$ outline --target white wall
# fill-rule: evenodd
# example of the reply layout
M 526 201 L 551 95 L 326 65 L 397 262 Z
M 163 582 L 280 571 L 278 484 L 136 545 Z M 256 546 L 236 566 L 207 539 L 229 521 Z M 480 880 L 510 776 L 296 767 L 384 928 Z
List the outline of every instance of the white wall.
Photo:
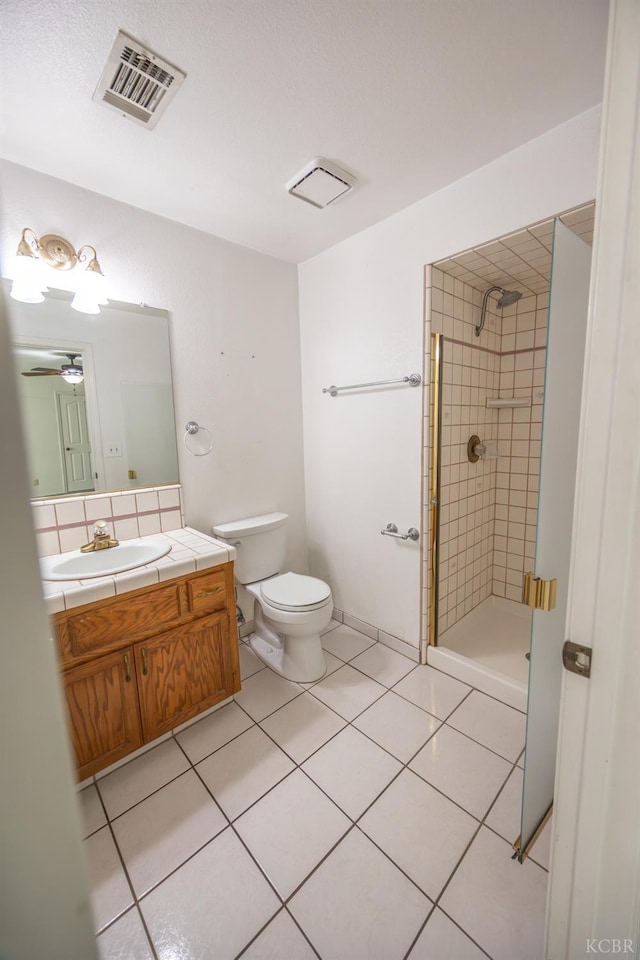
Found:
M 0 458 L 0 524 L 4 549 L 0 567 L 1 654 L 0 687 L 0 728 L 2 775 L 0 798 L 2 893 L 0 900 L 0 956 L 17 960 L 69 960 L 96 956 L 83 856 L 78 811 L 74 796 L 74 781 L 53 642 L 50 637 L 43 598 L 27 491 L 27 473 L 19 422 L 16 388 L 3 293 L 0 289 L 0 446 L 11 454 Z
M 391 520 L 401 529 L 419 525 L 421 513 L 421 389 L 405 388 L 332 398 L 321 393 L 322 386 L 402 376 L 422 369 L 423 317 L 423 265 L 455 253 L 592 199 L 595 195 L 600 109 L 592 109 L 424 200 L 306 262 L 299 266 L 307 521 L 311 572 L 329 580 L 338 607 L 415 646 L 419 642 L 420 552 L 415 544 L 394 542 L 378 533 Z
M 0 227 L 1 274 L 6 276 L 23 227 L 30 226 L 38 234 L 59 233 L 77 247 L 88 242 L 95 246 L 113 299 L 165 308 L 170 313 L 170 333 L 180 469 L 187 523 L 209 533 L 211 524 L 277 509 L 290 514 L 288 563 L 303 573 L 307 562 L 305 532 L 297 290 L 297 267 L 13 164 L 2 163 L 3 218 Z M 182 441 L 185 422 L 193 419 L 212 430 L 215 448 L 210 456 L 197 458 L 187 454 Z M 65 277 L 50 271 L 55 285 L 63 288 Z

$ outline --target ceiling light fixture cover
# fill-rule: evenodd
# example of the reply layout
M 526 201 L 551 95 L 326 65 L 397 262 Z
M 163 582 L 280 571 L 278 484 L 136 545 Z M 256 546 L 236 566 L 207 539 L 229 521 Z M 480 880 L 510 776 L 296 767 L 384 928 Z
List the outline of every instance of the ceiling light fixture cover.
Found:
M 299 198 L 319 208 L 324 208 L 351 190 L 356 183 L 356 179 L 349 173 L 325 158 L 315 158 L 287 183 L 286 188 L 291 195 Z
M 117 111 L 149 129 L 153 128 L 187 75 L 183 72 L 122 31 L 119 31 L 95 91 L 92 99 Z

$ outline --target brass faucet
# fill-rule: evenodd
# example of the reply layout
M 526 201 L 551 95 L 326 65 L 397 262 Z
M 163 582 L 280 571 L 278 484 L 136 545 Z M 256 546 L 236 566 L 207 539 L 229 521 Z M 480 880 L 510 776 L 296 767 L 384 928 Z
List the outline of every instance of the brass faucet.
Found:
M 80 548 L 81 552 L 88 552 L 106 549 L 114 547 L 118 545 L 119 541 L 110 537 L 107 528 L 107 523 L 102 520 L 96 522 L 94 526 L 94 539 Z

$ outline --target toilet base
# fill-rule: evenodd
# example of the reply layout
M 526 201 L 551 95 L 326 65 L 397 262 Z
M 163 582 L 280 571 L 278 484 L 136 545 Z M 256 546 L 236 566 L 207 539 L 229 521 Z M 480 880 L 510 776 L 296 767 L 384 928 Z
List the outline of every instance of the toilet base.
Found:
M 327 667 L 320 641 L 314 637 L 296 638 L 292 641 L 296 646 L 295 656 L 291 657 L 287 650 L 287 644 L 275 636 L 276 643 L 270 642 L 257 632 L 250 637 L 250 646 L 259 659 L 275 672 L 289 680 L 304 683 L 318 681 L 325 675 Z

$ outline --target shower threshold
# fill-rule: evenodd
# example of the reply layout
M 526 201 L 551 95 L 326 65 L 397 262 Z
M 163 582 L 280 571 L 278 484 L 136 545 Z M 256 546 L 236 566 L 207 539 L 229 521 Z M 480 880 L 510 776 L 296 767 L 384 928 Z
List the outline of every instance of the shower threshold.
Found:
M 530 644 L 531 611 L 522 604 L 502 598 L 490 596 L 463 618 L 442 634 L 437 647 L 429 647 L 426 661 L 433 666 L 520 710 L 526 711 L 529 663 L 526 657 Z

